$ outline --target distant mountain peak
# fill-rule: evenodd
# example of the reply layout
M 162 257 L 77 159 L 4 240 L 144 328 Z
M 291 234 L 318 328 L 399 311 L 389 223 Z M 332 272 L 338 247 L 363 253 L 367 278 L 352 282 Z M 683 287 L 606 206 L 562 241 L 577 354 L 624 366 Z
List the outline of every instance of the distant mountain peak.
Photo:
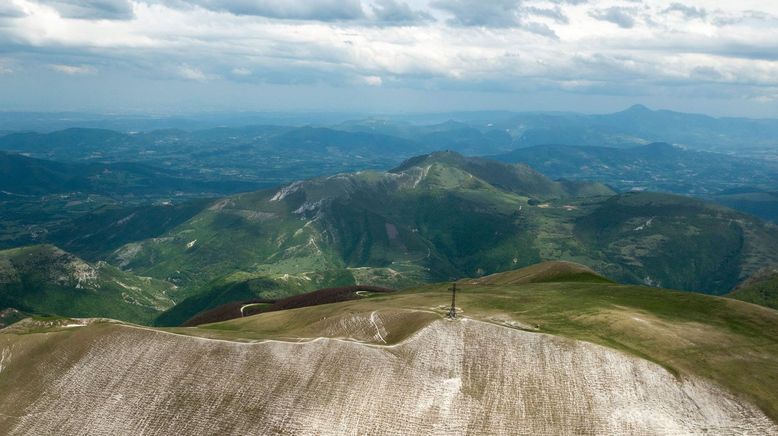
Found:
M 438 151 L 430 153 L 409 158 L 403 162 L 399 166 L 389 171 L 392 173 L 399 173 L 414 167 L 431 164 L 432 163 L 457 163 L 465 161 L 466 157 L 456 152 L 448 150 L 443 151 Z
M 626 110 L 623 112 L 643 113 L 645 113 L 654 112 L 646 106 L 641 104 L 635 104 L 630 107 Z

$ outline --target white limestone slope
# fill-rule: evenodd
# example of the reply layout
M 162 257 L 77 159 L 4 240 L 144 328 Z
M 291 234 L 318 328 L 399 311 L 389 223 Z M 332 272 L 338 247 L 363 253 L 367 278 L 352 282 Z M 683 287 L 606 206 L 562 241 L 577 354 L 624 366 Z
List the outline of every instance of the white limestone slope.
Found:
M 445 321 L 437 320 L 397 346 L 382 346 L 325 338 L 304 342 L 235 343 L 177 335 L 119 325 L 93 325 L 68 331 L 61 339 L 43 341 L 51 348 L 37 360 L 14 365 L 14 359 L 25 359 L 23 336 L 0 335 L 0 349 L 14 347 L 13 354 L 5 353 L 3 376 L 28 381 L 11 392 L 0 392 L 0 434 L 24 435 L 131 434 L 378 434 L 382 435 L 445 434 L 778 434 L 778 427 L 758 409 L 706 381 L 694 378 L 678 379 L 656 364 L 593 344 L 542 334 L 525 332 L 471 320 Z

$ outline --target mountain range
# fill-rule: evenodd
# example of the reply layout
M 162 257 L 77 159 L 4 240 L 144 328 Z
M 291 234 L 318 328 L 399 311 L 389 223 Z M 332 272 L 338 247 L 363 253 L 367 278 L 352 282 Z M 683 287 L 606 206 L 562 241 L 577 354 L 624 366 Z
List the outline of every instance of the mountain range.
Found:
M 665 194 L 633 192 L 619 194 L 601 183 L 551 179 L 522 164 L 508 164 L 480 158 L 469 158 L 453 152 L 439 152 L 412 158 L 388 172 L 363 171 L 294 182 L 283 187 L 182 204 L 97 210 L 61 224 L 42 238 L 92 262 L 107 261 L 127 274 L 153 278 L 178 288 L 171 303 L 150 315 L 128 314 L 123 320 L 176 326 L 200 312 L 233 301 L 256 299 L 272 300 L 324 287 L 358 285 L 402 287 L 460 277 L 485 275 L 547 260 L 564 259 L 577 261 L 619 281 L 718 294 L 724 294 L 761 269 L 778 264 L 778 232 L 776 226 L 704 201 Z M 81 315 L 55 306 L 45 311 L 72 316 Z M 38 256 L 41 269 L 58 256 Z M 29 305 L 9 304 L 4 306 L 30 311 Z M 26 281 L 28 287 L 48 285 Z
M 777 305 L 778 225 L 743 212 L 752 211 L 768 220 L 776 166 L 768 159 L 712 153 L 694 140 L 695 128 L 720 132 L 718 147 L 731 147 L 729 135 L 748 124 L 755 139 L 770 132 L 770 124 L 738 119 L 725 131 L 723 121 L 650 112 L 688 144 L 647 143 L 653 133 L 629 121 L 648 109 L 638 107 L 621 114 L 594 117 L 569 114 L 479 114 L 469 121 L 439 120 L 426 125 L 376 119 L 340 122 L 337 126 L 221 127 L 191 132 L 173 130 L 133 133 L 77 129 L 44 133 L 9 133 L 0 143 L 0 205 L 0 434 L 160 433 L 514 433 L 518 422 L 529 434 L 702 434 L 772 434 L 778 432 L 778 318 Z M 526 145 L 547 135 L 602 142 L 598 145 Z M 767 142 L 755 142 L 754 154 L 766 150 Z
M 109 262 L 125 270 L 177 284 L 190 299 L 162 317 L 167 325 L 180 323 L 213 304 L 253 298 L 273 299 L 323 287 L 362 284 L 402 287 L 432 281 L 489 274 L 549 259 L 566 259 L 581 262 L 619 281 L 722 294 L 764 267 L 778 263 L 778 254 L 772 249 L 778 242 L 776 226 L 713 204 L 685 197 L 652 193 L 615 193 L 604 185 L 587 182 L 554 181 L 525 166 L 507 164 L 445 152 L 416 157 L 388 172 L 357 172 L 297 182 L 278 188 L 216 199 L 184 222 L 148 239 L 130 242 L 116 249 L 102 251 Z M 99 246 L 91 246 L 92 252 L 101 252 Z
M 675 193 L 700 197 L 768 219 L 778 220 L 778 204 L 773 192 L 778 184 L 778 161 L 752 158 L 687 149 L 665 143 L 653 143 L 628 148 L 558 145 L 541 145 L 519 149 L 491 157 L 499 161 L 513 163 L 524 163 L 553 178 L 599 181 L 620 191 L 643 190 Z
M 635 105 L 622 111 L 604 114 L 584 114 L 568 112 L 531 112 L 485 111 L 401 114 L 376 114 L 369 116 L 345 113 L 274 114 L 270 113 L 212 114 L 192 117 L 126 117 L 70 113 L 56 114 L 42 114 L 5 112 L 0 115 L 0 129 L 11 133 L 30 130 L 48 132 L 77 127 L 108 129 L 125 132 L 143 132 L 173 130 L 201 131 L 211 129 L 238 129 L 248 125 L 301 126 L 307 124 L 317 127 L 329 127 L 340 130 L 376 133 L 409 139 L 419 143 L 434 144 L 440 132 L 457 132 L 442 142 L 437 142 L 437 148 L 449 148 L 469 153 L 468 148 L 486 143 L 506 151 L 514 148 L 547 144 L 570 144 L 600 146 L 631 146 L 663 141 L 709 151 L 738 151 L 744 154 L 759 155 L 775 150 L 778 133 L 778 121 L 770 119 L 755 119 L 726 117 L 718 118 L 705 115 L 663 110 L 652 110 L 642 105 Z M 452 141 L 461 141 L 463 148 L 450 147 Z M 490 154 L 483 146 L 476 154 Z M 416 140 L 425 135 L 431 135 L 428 141 Z M 512 141 L 506 144 L 506 132 Z M 477 143 L 467 138 L 478 137 Z
M 146 165 L 134 163 L 62 162 L 32 158 L 17 154 L 0 151 L 0 190 L 6 196 L 35 196 L 78 192 L 119 197 L 126 196 L 154 198 L 196 193 L 200 196 L 213 196 L 255 188 L 253 184 L 236 181 L 220 182 L 204 182 L 185 177 L 184 175 Z

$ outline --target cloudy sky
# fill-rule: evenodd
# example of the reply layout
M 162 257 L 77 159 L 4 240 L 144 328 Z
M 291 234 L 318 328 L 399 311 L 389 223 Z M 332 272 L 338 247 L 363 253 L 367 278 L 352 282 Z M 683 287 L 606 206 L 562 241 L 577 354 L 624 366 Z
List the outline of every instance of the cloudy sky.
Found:
M 498 109 L 609 112 L 640 102 L 651 107 L 725 115 L 778 117 L 778 1 L 756 0 L 387 0 L 0 0 L 0 110 L 74 110 L 119 112 L 187 113 L 205 111 L 323 110 L 387 112 Z

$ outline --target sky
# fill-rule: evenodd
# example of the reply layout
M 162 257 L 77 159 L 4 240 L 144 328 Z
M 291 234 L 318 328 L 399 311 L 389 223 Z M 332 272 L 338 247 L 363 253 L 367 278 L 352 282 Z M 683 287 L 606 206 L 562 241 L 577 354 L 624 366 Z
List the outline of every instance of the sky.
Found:
M 681 2 L 665 0 L 0 0 L 0 111 L 76 111 L 161 114 L 238 111 L 312 111 L 417 112 L 485 110 L 611 112 L 639 103 L 650 107 L 716 115 L 778 118 L 778 0 L 702 0 Z

